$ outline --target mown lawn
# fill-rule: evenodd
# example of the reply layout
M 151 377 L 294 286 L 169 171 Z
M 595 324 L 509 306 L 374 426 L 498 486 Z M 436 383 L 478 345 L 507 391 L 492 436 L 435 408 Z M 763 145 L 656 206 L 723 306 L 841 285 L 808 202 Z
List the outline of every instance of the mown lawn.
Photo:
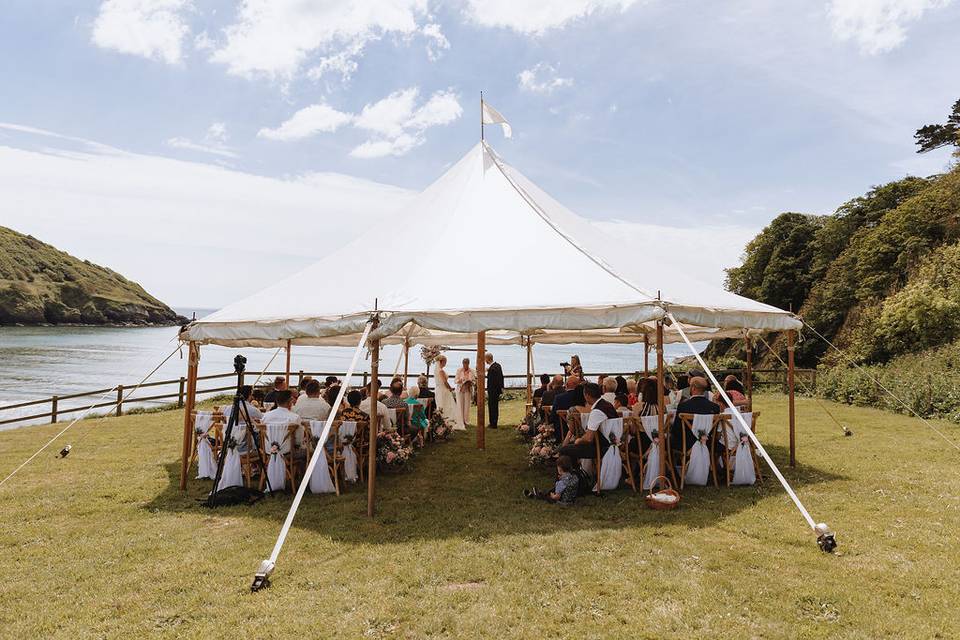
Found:
M 13 638 L 158 637 L 251 638 L 281 637 L 652 638 L 960 638 L 955 606 L 960 598 L 960 457 L 917 421 L 872 410 L 830 404 L 830 410 L 856 433 L 847 439 L 814 400 L 799 399 L 798 469 L 786 469 L 786 403 L 781 396 L 758 397 L 762 437 L 816 520 L 827 520 L 838 533 L 839 553 L 824 555 L 787 497 L 771 477 L 759 488 L 687 489 L 680 510 L 654 513 L 626 489 L 564 509 L 522 499 L 521 488 L 550 482 L 546 472 L 527 468 L 525 451 L 510 428 L 487 432 L 487 450 L 476 451 L 474 430 L 422 452 L 410 473 L 380 479 L 378 518 L 365 518 L 365 492 L 357 487 L 342 497 L 307 495 L 277 567 L 272 588 L 254 595 L 248 591 L 254 569 L 270 552 L 290 500 L 289 496 L 211 512 L 196 505 L 210 482 L 192 482 L 186 496 L 176 490 L 181 412 L 84 421 L 66 441 L 94 429 L 64 461 L 45 453 L 0 490 L 0 636 Z M 35 427 L 0 433 L 0 474 L 4 475 L 49 437 L 55 427 Z M 518 421 L 523 405 L 515 401 L 504 410 L 506 424 Z M 960 428 L 939 423 L 956 441 Z

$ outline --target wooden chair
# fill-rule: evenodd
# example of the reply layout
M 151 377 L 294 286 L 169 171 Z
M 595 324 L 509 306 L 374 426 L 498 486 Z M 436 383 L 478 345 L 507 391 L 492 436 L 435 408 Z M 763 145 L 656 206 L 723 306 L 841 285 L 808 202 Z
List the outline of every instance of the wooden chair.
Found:
M 201 440 L 210 438 L 212 442 L 207 441 L 211 448 L 214 460 L 216 460 L 219 452 L 221 427 L 223 423 L 223 414 L 219 412 L 219 407 L 214 407 L 213 412 L 194 411 L 191 415 L 192 428 L 194 435 L 188 467 L 189 470 L 198 459 Z M 202 427 L 202 433 L 197 433 L 198 416 L 210 416 L 210 424 Z
M 623 461 L 622 446 L 624 439 L 623 435 L 624 431 L 623 418 L 613 418 L 605 420 L 600 426 L 598 430 L 609 440 L 611 435 L 615 435 L 613 432 L 612 424 L 615 419 L 621 421 L 620 426 L 620 435 L 616 439 L 616 443 L 610 442 L 609 447 L 615 447 L 619 454 L 619 461 L 621 465 Z M 594 437 L 595 447 L 595 458 L 596 494 L 600 495 L 602 491 L 601 472 L 603 468 L 603 460 L 600 445 L 600 432 Z
M 624 434 L 619 446 L 621 461 L 632 489 L 636 492 L 642 491 L 636 478 L 644 478 L 644 461 L 642 451 L 642 441 L 640 437 L 642 426 L 639 418 L 627 415 L 624 419 Z M 637 452 L 632 451 L 631 446 L 632 442 L 636 442 Z M 637 466 L 638 472 L 635 476 L 633 471 L 634 462 Z
M 341 494 L 342 457 L 338 457 L 339 450 L 337 446 L 339 438 L 339 431 L 342 421 L 337 420 L 332 423 L 326 442 L 334 442 L 334 453 L 330 454 L 326 447 L 323 448 L 323 459 L 319 460 L 317 464 L 326 464 L 333 480 L 336 496 Z M 324 421 L 311 421 L 306 421 L 304 443 L 307 465 L 314 454 L 318 445 L 320 433 L 314 431 L 314 423 L 324 424 Z M 309 482 L 309 478 L 304 476 L 302 481 Z
M 725 413 L 720 415 L 720 424 L 717 430 L 723 446 L 724 466 L 726 473 L 726 487 L 731 486 L 732 479 L 731 458 L 736 455 L 736 450 L 740 443 L 740 438 L 736 437 L 737 430 L 734 425 L 735 417 L 731 414 Z M 757 483 L 762 485 L 763 477 L 762 470 L 753 441 L 748 438 L 747 442 L 753 461 Z M 750 429 L 756 436 L 756 429 L 760 412 L 745 413 L 741 413 L 747 420 Z
M 358 465 L 358 472 L 361 482 L 366 482 L 366 475 L 370 450 L 369 435 L 369 422 L 365 421 L 358 421 L 356 424 L 356 435 L 353 444 L 354 449 L 357 455 Z
M 271 450 L 275 442 L 281 452 L 276 455 L 280 455 L 283 461 L 286 481 L 290 482 L 292 490 L 296 491 L 296 484 L 293 463 L 293 437 L 300 424 L 296 423 L 283 427 L 279 425 L 268 425 L 256 419 L 255 426 L 263 448 L 263 466 L 268 467 L 272 455 Z M 259 482 L 259 490 L 263 490 L 266 483 L 266 477 L 262 473 Z M 288 445 L 288 453 L 283 453 L 284 443 Z M 283 490 L 283 488 L 271 487 L 274 492 Z M 274 436 L 279 436 L 279 441 L 271 436 L 271 429 Z M 283 436 L 280 435 L 279 429 L 283 429 Z
M 681 455 L 680 490 L 682 491 L 684 487 L 687 467 L 692 449 L 688 450 L 687 445 L 687 437 L 688 431 L 693 434 L 694 420 L 698 414 L 678 414 L 683 427 L 681 430 Z M 705 434 L 707 438 L 710 467 L 710 474 L 713 480 L 715 487 L 719 488 L 716 467 L 716 462 L 713 445 L 716 437 L 716 429 L 720 422 L 720 415 L 713 415 L 709 431 Z
M 395 425 L 398 431 L 406 438 L 409 436 L 409 415 L 406 405 L 395 408 Z

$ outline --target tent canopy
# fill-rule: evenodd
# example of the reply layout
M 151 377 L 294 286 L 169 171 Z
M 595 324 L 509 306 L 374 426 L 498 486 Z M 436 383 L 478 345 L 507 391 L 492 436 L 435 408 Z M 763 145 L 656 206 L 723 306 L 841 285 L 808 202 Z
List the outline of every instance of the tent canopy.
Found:
M 562 206 L 499 157 L 482 141 L 388 222 L 325 257 L 299 273 L 188 325 L 181 331 L 181 340 L 229 346 L 270 347 L 290 343 L 301 345 L 355 345 L 365 325 L 375 313 L 380 325 L 370 336 L 386 343 L 474 345 L 477 331 L 488 331 L 487 344 L 520 344 L 524 335 L 539 343 L 641 342 L 669 310 L 693 339 L 743 336 L 748 330 L 796 330 L 802 325 L 792 314 L 703 283 L 683 273 L 683 264 L 646 264 L 635 248 L 624 245 Z M 547 265 L 559 265 L 561 277 L 531 279 Z M 667 327 L 666 341 L 681 338 Z M 452 262 L 441 259 L 442 254 L 455 256 Z

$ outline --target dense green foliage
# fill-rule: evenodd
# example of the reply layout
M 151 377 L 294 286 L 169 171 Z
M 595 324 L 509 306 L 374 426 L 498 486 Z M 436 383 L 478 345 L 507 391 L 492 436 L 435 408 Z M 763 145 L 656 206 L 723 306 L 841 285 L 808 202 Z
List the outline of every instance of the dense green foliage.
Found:
M 91 324 L 118 323 L 169 324 L 178 321 L 177 314 L 138 285 L 109 269 L 76 258 L 34 238 L 0 226 L 0 324 L 76 323 Z
M 917 130 L 915 137 L 916 143 L 919 147 L 918 153 L 922 153 L 946 146 L 954 146 L 960 149 L 960 100 L 954 103 L 952 110 L 945 124 L 939 124 L 927 125 Z
M 865 195 L 847 202 L 831 216 L 813 217 L 788 212 L 779 216 L 748 245 L 742 266 L 728 270 L 727 286 L 733 291 L 773 305 L 798 311 L 806 322 L 863 362 L 884 362 L 899 355 L 948 343 L 960 335 L 960 285 L 956 284 L 960 263 L 960 168 L 932 178 L 910 177 L 874 188 Z M 798 364 L 812 366 L 825 356 L 830 361 L 825 342 L 810 338 L 797 347 Z

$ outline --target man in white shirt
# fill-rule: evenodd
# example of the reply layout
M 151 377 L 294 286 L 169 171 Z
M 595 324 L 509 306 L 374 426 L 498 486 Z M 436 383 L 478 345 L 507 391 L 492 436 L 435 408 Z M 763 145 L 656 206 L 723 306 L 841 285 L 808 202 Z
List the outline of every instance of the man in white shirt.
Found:
M 294 402 L 293 393 L 289 390 L 285 389 L 277 392 L 276 396 L 276 407 L 263 415 L 262 422 L 267 425 L 276 424 L 290 425 L 291 424 L 297 424 L 298 426 L 295 436 L 295 441 L 298 447 L 302 447 L 303 439 L 303 428 L 300 424 L 301 417 L 292 411 Z M 281 445 L 281 453 L 285 454 L 289 453 L 291 448 L 289 438 L 286 438 Z M 269 443 L 263 443 L 264 447 L 269 451 Z
M 583 386 L 583 394 L 587 405 L 591 407 L 584 435 L 574 439 L 572 431 L 567 436 L 559 451 L 559 455 L 567 455 L 576 460 L 585 458 L 592 459 L 596 456 L 596 445 L 594 440 L 600 438 L 600 456 L 603 456 L 610 444 L 606 437 L 599 430 L 601 425 L 606 419 L 619 417 L 613 405 L 601 398 L 601 387 L 595 383 L 589 383 Z
M 321 385 L 317 380 L 310 380 L 305 387 L 305 395 L 299 396 L 293 408 L 293 412 L 297 414 L 301 419 L 308 420 L 326 420 L 330 413 L 331 407 L 324 399 L 320 397 Z

